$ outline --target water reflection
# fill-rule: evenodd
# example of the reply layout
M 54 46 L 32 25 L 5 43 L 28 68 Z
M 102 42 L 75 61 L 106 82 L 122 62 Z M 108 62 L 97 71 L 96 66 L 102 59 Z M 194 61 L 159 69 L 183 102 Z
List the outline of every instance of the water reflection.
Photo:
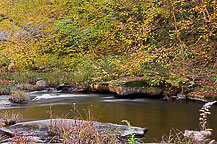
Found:
M 73 109 L 73 103 L 76 103 L 76 107 L 79 111 L 81 116 L 86 119 L 87 115 L 87 108 L 93 105 L 94 117 L 97 121 L 104 122 L 120 124 L 122 120 L 129 120 L 132 126 L 146 127 L 149 129 L 147 135 L 147 142 L 152 142 L 156 139 L 160 140 L 163 134 L 168 134 L 171 128 L 176 128 L 182 130 L 189 129 L 193 129 L 195 130 L 199 128 L 199 110 L 202 106 L 202 104 L 190 102 L 168 102 L 160 100 L 146 99 L 116 99 L 113 95 L 109 94 L 101 95 L 103 94 L 67 94 L 53 93 L 49 94 L 51 98 L 39 99 L 30 104 L 23 106 L 15 106 L 15 108 L 9 110 L 15 110 L 21 113 L 26 120 L 34 120 L 50 118 L 49 112 L 52 110 L 53 115 L 62 116 L 72 117 L 73 113 L 71 110 Z M 209 122 L 210 126 L 213 130 L 214 138 L 217 139 L 217 123 L 216 119 L 217 115 L 217 107 L 216 105 L 211 108 L 212 113 L 209 117 Z M 49 93 L 41 92 L 31 94 L 33 99 L 44 95 Z

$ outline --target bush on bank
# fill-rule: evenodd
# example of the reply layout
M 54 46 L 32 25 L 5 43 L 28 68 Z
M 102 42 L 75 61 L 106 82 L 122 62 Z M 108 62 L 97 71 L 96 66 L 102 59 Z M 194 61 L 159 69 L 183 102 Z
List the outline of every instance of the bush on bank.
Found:
M 53 83 L 62 83 L 66 81 L 77 84 L 88 85 L 94 81 L 106 81 L 131 76 L 137 76 L 146 77 L 154 85 L 164 82 L 171 86 L 188 89 L 193 86 L 206 87 L 207 82 L 216 90 L 217 67 L 216 62 L 216 23 L 217 19 L 216 12 L 216 4 L 215 0 L 194 1 L 173 0 L 169 1 L 165 0 L 152 0 L 148 1 L 134 0 L 125 1 L 113 0 L 98 0 L 90 1 L 86 0 L 82 1 L 72 0 L 67 1 L 61 0 L 54 1 L 52 0 L 32 1 L 22 0 L 14 2 L 13 0 L 2 0 L 0 3 L 0 31 L 4 33 L 3 38 L 0 38 L 0 68 L 2 72 L 14 72 L 20 80 L 25 83 L 31 79 L 35 80 L 38 77 L 35 71 L 40 72 L 40 75 L 46 75 L 44 79 Z M 19 72 L 25 73 L 24 78 Z

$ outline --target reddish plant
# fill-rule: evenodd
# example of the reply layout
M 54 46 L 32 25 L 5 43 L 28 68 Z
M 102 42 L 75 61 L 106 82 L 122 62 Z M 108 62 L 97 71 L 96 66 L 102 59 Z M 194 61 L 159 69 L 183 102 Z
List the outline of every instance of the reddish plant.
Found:
M 35 142 L 32 138 L 31 136 L 27 136 L 23 135 L 24 134 L 16 130 L 13 132 L 15 133 L 14 137 L 10 139 L 9 143 L 14 144 L 14 143 L 17 144 L 34 144 Z

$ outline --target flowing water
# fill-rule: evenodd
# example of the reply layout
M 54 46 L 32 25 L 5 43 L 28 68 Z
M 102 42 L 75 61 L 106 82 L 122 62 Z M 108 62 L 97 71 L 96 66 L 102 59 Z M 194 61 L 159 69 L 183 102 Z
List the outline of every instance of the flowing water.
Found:
M 93 116 L 97 121 L 102 122 L 120 124 L 122 120 L 127 120 L 134 126 L 143 127 L 147 127 L 148 131 L 146 135 L 146 142 L 160 142 L 162 135 L 167 134 L 167 136 L 172 128 L 182 130 L 188 129 L 189 130 L 199 130 L 199 110 L 203 105 L 203 104 L 192 102 L 171 102 L 165 101 L 158 99 L 150 99 L 146 98 L 132 99 L 117 98 L 114 94 L 105 94 L 83 93 L 62 93 L 54 92 L 50 93 L 46 91 L 42 91 L 38 92 L 33 92 L 30 94 L 32 101 L 31 103 L 22 105 L 16 104 L 11 104 L 8 100 L 8 96 L 0 96 L 0 110 L 1 114 L 4 110 L 11 111 L 22 114 L 25 121 L 44 119 L 50 118 L 50 112 L 53 116 L 66 117 L 70 118 L 74 115 L 76 115 L 84 118 L 82 119 L 87 119 L 88 115 L 88 108 L 92 107 L 93 111 Z M 208 118 L 208 122 L 209 126 L 213 129 L 213 138 L 217 140 L 217 106 L 215 105 L 211 107 L 211 114 Z M 73 104 L 79 112 L 73 112 L 74 107 Z

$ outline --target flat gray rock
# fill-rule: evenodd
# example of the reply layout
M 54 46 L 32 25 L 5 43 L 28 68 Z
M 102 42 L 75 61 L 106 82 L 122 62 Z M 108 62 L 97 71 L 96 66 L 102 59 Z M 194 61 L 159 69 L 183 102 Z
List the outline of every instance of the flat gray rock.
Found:
M 104 123 L 92 121 L 88 121 L 69 119 L 45 119 L 47 120 L 32 121 L 28 122 L 18 123 L 16 124 L 3 129 L 2 130 L 3 134 L 5 132 L 10 135 L 13 136 L 15 135 L 15 130 L 18 132 L 22 133 L 23 136 L 28 136 L 33 137 L 31 136 L 37 137 L 39 138 L 37 142 L 35 143 L 39 143 L 43 141 L 43 139 L 45 143 L 46 139 L 49 139 L 48 131 L 47 131 L 49 126 L 53 124 L 59 124 L 64 123 L 64 125 L 66 125 L 70 126 L 83 124 L 87 123 L 92 125 L 97 131 L 102 132 L 110 131 L 111 133 L 118 134 L 123 138 L 127 138 L 133 134 L 136 137 L 142 138 L 145 137 L 145 132 L 146 134 L 147 130 L 148 129 L 144 128 L 122 125 L 108 123 Z M 1 128 L 0 131 L 1 133 Z
M 6 136 L 11 137 L 14 135 L 13 131 L 10 130 L 6 128 L 2 127 L 0 127 L 0 137 Z

